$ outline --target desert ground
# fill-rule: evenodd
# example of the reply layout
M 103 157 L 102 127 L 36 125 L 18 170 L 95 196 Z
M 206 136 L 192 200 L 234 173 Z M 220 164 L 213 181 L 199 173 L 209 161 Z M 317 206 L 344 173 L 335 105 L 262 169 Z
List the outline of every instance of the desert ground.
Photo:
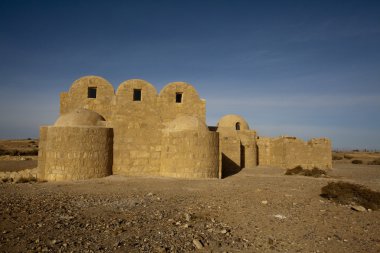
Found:
M 223 179 L 197 180 L 190 180 L 153 177 L 124 177 L 115 175 L 100 179 L 70 182 L 37 182 L 25 180 L 20 183 L 4 180 L 0 181 L 0 252 L 7 252 L 273 252 L 380 252 L 380 211 L 366 208 L 359 211 L 352 209 L 358 203 L 341 204 L 329 199 L 321 197 L 321 188 L 332 182 L 342 181 L 363 185 L 375 191 L 380 191 L 380 165 L 367 165 L 380 157 L 380 153 L 372 152 L 334 152 L 334 169 L 327 171 L 327 176 L 317 178 L 297 175 L 285 175 L 284 169 L 259 167 L 242 169 L 240 173 Z M 25 151 L 38 148 L 38 140 L 22 140 L 17 144 L 13 141 L 0 141 L 0 149 L 14 152 L 0 157 L 0 171 L 19 171 L 37 166 L 36 157 L 27 152 L 17 154 L 14 150 Z M 352 160 L 361 160 L 362 163 L 352 164 Z

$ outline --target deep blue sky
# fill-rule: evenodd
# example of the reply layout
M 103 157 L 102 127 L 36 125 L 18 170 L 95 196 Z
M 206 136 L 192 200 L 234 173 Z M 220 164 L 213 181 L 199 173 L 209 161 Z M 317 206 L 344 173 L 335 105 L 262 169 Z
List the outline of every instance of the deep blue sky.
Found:
M 220 117 L 228 113 L 236 113 L 245 117 L 253 129 L 263 136 L 293 135 L 306 139 L 313 137 L 328 137 L 332 139 L 335 148 L 359 148 L 380 149 L 380 1 L 237 1 L 157 1 L 2 1 L 0 1 L 0 138 L 38 137 L 38 129 L 40 125 L 53 123 L 59 114 L 59 93 L 68 90 L 74 80 L 85 75 L 98 75 L 108 79 L 116 89 L 122 81 L 133 78 L 144 79 L 155 85 L 158 91 L 168 82 L 183 81 L 193 84 L 203 98 L 207 100 L 207 120 L 209 125 L 215 125 Z

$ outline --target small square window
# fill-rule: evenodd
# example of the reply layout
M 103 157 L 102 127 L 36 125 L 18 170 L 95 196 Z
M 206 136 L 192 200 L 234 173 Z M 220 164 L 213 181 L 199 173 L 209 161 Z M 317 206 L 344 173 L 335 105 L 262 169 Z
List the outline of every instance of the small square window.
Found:
M 183 95 L 182 97 L 183 94 L 179 92 L 177 92 L 176 95 L 176 103 L 182 103 L 182 99 Z
M 141 101 L 142 93 L 141 94 L 141 89 L 134 89 L 133 92 L 133 101 Z
M 88 87 L 88 98 L 96 98 L 97 94 L 97 87 Z

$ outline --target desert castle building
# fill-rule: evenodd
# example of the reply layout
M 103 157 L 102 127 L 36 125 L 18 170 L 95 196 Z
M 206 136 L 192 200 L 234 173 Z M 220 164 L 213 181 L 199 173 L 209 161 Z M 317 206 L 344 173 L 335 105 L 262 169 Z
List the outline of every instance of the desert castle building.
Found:
M 327 138 L 315 139 L 305 142 L 294 137 L 263 138 L 258 136 L 255 130 L 251 130 L 243 117 L 236 115 L 227 115 L 221 118 L 216 127 L 206 126 L 206 101 L 200 98 L 194 87 L 184 82 L 169 83 L 158 93 L 153 85 L 143 80 L 135 79 L 122 82 L 115 93 L 113 86 L 105 79 L 95 76 L 86 76 L 75 81 L 68 92 L 60 93 L 60 115 L 54 125 L 40 127 L 39 169 L 41 177 L 47 180 L 75 180 L 102 177 L 114 174 L 129 176 L 162 176 L 184 178 L 221 178 L 238 172 L 243 168 L 250 168 L 258 166 L 271 166 L 288 168 L 300 165 L 306 168 L 332 168 L 331 150 L 331 143 Z

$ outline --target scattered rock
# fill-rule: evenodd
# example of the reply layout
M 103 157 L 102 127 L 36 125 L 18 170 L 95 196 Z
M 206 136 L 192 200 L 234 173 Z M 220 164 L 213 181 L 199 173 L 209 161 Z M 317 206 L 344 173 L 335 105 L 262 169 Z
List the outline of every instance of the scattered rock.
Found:
M 364 212 L 368 210 L 362 206 L 356 205 L 352 206 L 351 205 L 351 209 L 355 211 L 362 212 Z
M 266 200 L 264 200 L 260 202 L 263 204 L 266 205 L 268 204 L 268 201 Z
M 185 216 L 185 220 L 189 222 L 191 219 L 191 215 L 189 213 L 185 213 L 184 216 Z
M 275 218 L 282 220 L 288 218 L 286 216 L 279 214 L 274 215 Z
M 195 239 L 194 238 L 193 243 L 197 249 L 202 249 L 204 247 L 201 241 L 197 239 Z

